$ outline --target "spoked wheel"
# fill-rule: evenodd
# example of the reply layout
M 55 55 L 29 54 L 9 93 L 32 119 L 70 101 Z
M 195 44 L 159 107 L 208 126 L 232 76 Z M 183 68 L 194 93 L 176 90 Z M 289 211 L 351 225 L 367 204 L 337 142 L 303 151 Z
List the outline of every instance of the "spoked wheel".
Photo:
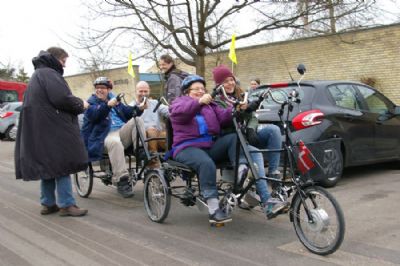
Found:
M 93 185 L 93 169 L 91 164 L 89 164 L 88 168 L 84 171 L 79 172 L 74 174 L 74 178 L 76 190 L 79 196 L 86 198 L 89 196 L 92 191 Z
M 294 228 L 299 239 L 304 246 L 313 253 L 320 255 L 327 255 L 336 251 L 340 246 L 343 240 L 345 232 L 345 223 L 343 213 L 338 203 L 330 193 L 321 187 L 316 186 L 304 189 L 305 196 L 304 203 L 301 199 L 300 195 L 296 194 L 295 198 L 293 199 L 292 210 Z M 306 208 L 309 210 L 310 220 L 306 212 Z
M 156 170 L 152 170 L 147 172 L 145 176 L 144 189 L 144 203 L 146 211 L 150 219 L 155 222 L 161 223 L 165 220 L 168 215 L 171 203 L 171 196 L 169 192 L 169 186 L 161 172 Z

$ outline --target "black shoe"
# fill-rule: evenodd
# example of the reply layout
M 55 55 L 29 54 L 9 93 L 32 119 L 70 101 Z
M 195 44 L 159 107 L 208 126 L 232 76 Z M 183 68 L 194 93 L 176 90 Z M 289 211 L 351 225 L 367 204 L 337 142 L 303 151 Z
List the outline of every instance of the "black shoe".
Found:
M 42 205 L 42 207 L 41 212 L 40 210 L 41 215 L 46 215 L 54 213 L 59 211 L 60 210 L 58 206 L 57 205 L 49 206 Z
M 212 223 L 224 223 L 232 221 L 232 218 L 225 212 L 220 209 L 218 209 L 214 214 L 210 214 L 209 217 L 209 222 Z
M 129 177 L 128 176 L 125 176 L 121 177 L 119 182 L 117 184 L 117 189 L 118 193 L 122 195 L 124 198 L 128 198 L 134 196 L 133 190 L 132 189 L 132 185 L 129 181 Z

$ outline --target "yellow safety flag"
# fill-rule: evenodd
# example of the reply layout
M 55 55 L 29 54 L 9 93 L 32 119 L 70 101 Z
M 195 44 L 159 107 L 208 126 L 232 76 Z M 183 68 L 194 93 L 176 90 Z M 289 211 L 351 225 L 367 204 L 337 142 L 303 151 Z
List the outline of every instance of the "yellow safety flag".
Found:
M 129 75 L 131 75 L 134 79 L 135 77 L 135 73 L 133 69 L 132 62 L 132 54 L 130 51 L 129 56 L 128 63 L 128 67 L 127 71 Z
M 232 38 L 230 47 L 229 56 L 230 60 L 235 64 L 237 64 L 237 59 L 235 49 L 235 38 L 236 38 L 235 34 L 232 34 Z

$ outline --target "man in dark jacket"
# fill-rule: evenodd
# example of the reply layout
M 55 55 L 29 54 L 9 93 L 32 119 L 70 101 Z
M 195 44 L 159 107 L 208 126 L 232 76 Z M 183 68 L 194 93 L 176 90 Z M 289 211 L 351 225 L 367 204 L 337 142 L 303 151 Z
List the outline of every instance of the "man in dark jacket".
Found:
M 94 161 L 101 160 L 103 156 L 103 150 L 107 152 L 109 156 L 113 173 L 112 183 L 117 185 L 117 191 L 125 198 L 133 196 L 132 186 L 126 164 L 124 150 L 130 146 L 136 144 L 137 132 L 136 123 L 144 136 L 145 134 L 143 121 L 139 116 L 143 113 L 143 109 L 147 106 L 128 106 L 118 102 L 116 98 L 111 92 L 113 86 L 110 80 L 106 77 L 99 77 L 94 82 L 95 92 L 88 100 L 90 106 L 85 112 L 82 130 L 81 130 L 84 141 L 88 151 L 90 161 Z
M 42 206 L 41 214 L 45 215 L 60 211 L 60 216 L 84 216 L 88 211 L 78 208 L 73 195 L 70 175 L 86 169 L 88 160 L 86 151 L 80 135 L 77 115 L 83 112 L 88 103 L 72 95 L 70 88 L 62 76 L 68 54 L 62 48 L 52 47 L 46 51 L 42 51 L 32 60 L 35 70 L 29 82 L 24 98 L 23 106 L 21 111 L 15 149 L 15 170 L 17 179 L 30 180 L 41 180 L 41 195 L 40 199 Z M 56 200 L 55 190 L 57 190 L 57 205 Z
M 164 74 L 165 83 L 164 88 L 164 93 L 167 100 L 171 105 L 173 100 L 181 95 L 181 84 L 184 78 L 188 76 L 188 73 L 183 71 L 176 68 L 173 58 L 170 55 L 166 54 L 160 57 L 159 66 L 161 70 Z

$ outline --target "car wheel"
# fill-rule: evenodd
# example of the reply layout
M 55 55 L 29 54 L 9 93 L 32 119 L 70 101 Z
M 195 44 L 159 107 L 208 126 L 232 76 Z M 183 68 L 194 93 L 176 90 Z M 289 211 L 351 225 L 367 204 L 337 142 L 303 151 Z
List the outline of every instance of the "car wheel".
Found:
M 16 125 L 12 125 L 14 126 L 9 127 L 6 132 L 5 135 L 6 133 L 6 138 L 9 140 L 15 141 L 16 140 L 17 132 L 18 127 Z
M 326 188 L 333 187 L 337 184 L 341 177 L 343 172 L 344 164 L 343 159 L 343 155 L 341 150 L 337 148 L 332 148 L 332 152 L 326 153 L 324 155 L 324 159 L 323 157 L 325 167 L 324 171 L 328 177 L 320 181 L 320 184 Z
M 15 126 L 16 125 L 12 125 L 8 127 L 4 134 L 5 135 L 5 139 L 8 140 L 15 140 L 16 136 L 16 129 L 15 131 L 15 135 L 14 137 L 14 133 L 13 129 Z

